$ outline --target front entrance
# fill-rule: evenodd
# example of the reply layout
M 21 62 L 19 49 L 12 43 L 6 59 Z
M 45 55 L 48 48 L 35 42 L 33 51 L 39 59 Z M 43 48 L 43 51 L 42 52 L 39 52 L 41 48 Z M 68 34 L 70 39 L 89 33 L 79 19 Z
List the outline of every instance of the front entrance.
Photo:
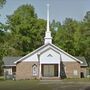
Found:
M 57 78 L 58 74 L 58 64 L 43 64 L 42 67 L 42 76 L 45 77 L 55 77 L 56 76 Z

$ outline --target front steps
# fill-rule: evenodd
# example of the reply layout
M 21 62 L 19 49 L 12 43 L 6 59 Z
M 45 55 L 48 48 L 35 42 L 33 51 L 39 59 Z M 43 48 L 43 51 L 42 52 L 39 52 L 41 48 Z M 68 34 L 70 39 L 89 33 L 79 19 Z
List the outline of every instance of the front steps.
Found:
M 60 80 L 62 78 L 56 77 L 42 77 L 39 79 L 44 80 Z

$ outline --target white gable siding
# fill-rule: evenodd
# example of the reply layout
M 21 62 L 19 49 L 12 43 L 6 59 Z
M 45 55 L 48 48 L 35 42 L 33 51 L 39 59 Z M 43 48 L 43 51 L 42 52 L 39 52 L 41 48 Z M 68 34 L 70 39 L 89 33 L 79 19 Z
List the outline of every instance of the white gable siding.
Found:
M 74 60 L 69 56 L 65 54 L 60 51 L 59 51 L 54 48 L 50 46 L 48 46 L 44 48 L 39 52 L 42 52 L 49 48 L 53 48 L 52 49 L 60 53 L 63 63 L 64 61 L 67 62 L 76 62 L 76 60 Z M 55 55 L 56 52 L 53 54 Z M 60 57 L 59 56 L 59 58 L 60 58 Z
M 51 46 L 48 46 L 42 49 L 36 53 L 32 55 L 24 60 L 22 61 L 25 62 L 31 62 L 38 61 L 38 56 L 36 55 L 44 51 L 50 47 Z
M 41 53 L 50 48 L 50 46 L 47 46 L 45 47 L 38 52 Z
M 61 52 L 61 58 L 63 62 L 76 62 L 76 61 L 72 59 L 72 58 Z
M 57 65 L 60 61 L 60 55 L 51 49 L 50 49 L 46 51 L 41 54 L 40 59 L 40 63 L 43 64 L 53 64 L 56 63 Z
M 59 63 L 60 59 L 60 55 L 61 55 L 61 60 L 64 62 L 75 62 L 77 61 L 71 58 L 71 57 L 60 51 L 59 51 L 56 49 L 50 46 L 46 46 L 48 47 L 45 47 L 35 53 L 23 60 L 23 62 L 31 62 L 38 61 L 38 57 L 37 54 L 40 54 L 40 62 L 43 63 Z M 50 53 L 52 56 L 53 57 L 47 57 Z M 40 53 L 44 52 L 43 53 L 43 54 Z M 60 53 L 61 54 L 59 54 L 59 53 Z
M 25 62 L 31 62 L 38 61 L 37 53 L 34 54 L 22 61 Z

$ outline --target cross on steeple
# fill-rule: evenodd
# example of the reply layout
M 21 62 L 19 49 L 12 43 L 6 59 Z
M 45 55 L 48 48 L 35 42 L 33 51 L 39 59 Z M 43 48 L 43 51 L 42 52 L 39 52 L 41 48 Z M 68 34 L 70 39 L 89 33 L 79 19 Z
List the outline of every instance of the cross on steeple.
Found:
M 51 30 L 50 32 L 49 21 L 49 4 L 47 4 L 47 29 L 45 33 L 45 39 L 44 37 L 45 41 L 44 39 L 44 44 L 51 43 L 52 43 Z

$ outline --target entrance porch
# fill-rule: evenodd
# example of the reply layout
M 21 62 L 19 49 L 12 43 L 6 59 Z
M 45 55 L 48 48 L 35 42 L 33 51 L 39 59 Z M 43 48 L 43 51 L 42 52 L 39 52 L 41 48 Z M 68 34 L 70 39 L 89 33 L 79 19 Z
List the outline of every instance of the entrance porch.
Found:
M 60 66 L 57 64 L 42 64 L 40 65 L 41 67 L 41 74 L 40 72 L 41 77 L 39 78 L 52 78 L 50 79 L 54 78 L 52 79 L 56 78 L 55 79 L 60 77 Z

